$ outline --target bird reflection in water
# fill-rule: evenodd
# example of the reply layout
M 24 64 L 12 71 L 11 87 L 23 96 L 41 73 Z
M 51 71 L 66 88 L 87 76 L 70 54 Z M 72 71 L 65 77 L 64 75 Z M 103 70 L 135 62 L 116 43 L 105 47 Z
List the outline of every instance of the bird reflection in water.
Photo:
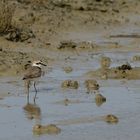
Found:
M 28 103 L 23 107 L 26 117 L 30 120 L 35 120 L 36 122 L 36 124 L 40 124 L 41 122 L 41 110 L 39 106 L 35 104 L 32 104 Z

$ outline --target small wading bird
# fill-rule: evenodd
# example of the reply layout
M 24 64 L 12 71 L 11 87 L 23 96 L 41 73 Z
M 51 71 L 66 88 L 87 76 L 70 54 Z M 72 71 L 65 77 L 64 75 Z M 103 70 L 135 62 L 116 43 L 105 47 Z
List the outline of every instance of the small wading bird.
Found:
M 34 86 L 35 92 L 34 101 L 35 103 L 36 96 L 37 94 L 36 83 L 41 76 L 45 74 L 44 73 L 42 70 L 42 66 L 48 66 L 44 64 L 42 64 L 44 63 L 40 60 L 36 61 L 33 61 L 32 64 L 27 67 L 25 74 L 23 78 L 24 82 L 25 80 L 25 84 L 27 91 L 27 100 L 29 104 L 29 90 L 31 83 L 32 81 Z

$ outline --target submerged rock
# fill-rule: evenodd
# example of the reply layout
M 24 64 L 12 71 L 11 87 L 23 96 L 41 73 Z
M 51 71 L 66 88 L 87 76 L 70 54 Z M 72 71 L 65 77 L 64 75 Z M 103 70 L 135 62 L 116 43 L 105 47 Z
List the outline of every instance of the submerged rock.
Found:
M 62 82 L 61 87 L 63 88 L 67 88 L 78 89 L 79 85 L 77 81 L 71 80 L 66 80 Z
M 61 129 L 54 124 L 44 125 L 45 126 L 38 124 L 33 127 L 33 132 L 35 135 L 48 134 L 52 135 L 55 134 L 59 134 L 61 131 Z
M 96 94 L 95 97 L 95 102 L 97 106 L 101 106 L 105 101 L 106 103 L 106 99 L 103 95 L 99 94 Z
M 90 79 L 85 81 L 85 86 L 87 89 L 87 93 L 93 92 L 94 90 L 98 90 L 99 89 L 99 85 L 96 80 L 92 80 Z
M 114 116 L 116 115 L 109 114 L 105 116 L 105 121 L 108 123 L 118 123 L 119 120 L 118 117 Z
M 68 67 L 64 67 L 63 70 L 67 73 L 69 73 L 73 71 L 73 68 L 69 66 Z

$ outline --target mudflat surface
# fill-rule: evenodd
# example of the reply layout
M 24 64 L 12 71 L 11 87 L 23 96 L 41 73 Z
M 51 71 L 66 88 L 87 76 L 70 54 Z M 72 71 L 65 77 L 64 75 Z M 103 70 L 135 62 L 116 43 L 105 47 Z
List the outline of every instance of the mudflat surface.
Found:
M 39 139 L 43 140 L 47 139 L 52 140 L 58 139 L 65 140 L 91 140 L 95 139 L 98 140 L 105 139 L 116 140 L 121 139 L 134 140 L 138 140 L 140 136 L 139 132 L 140 128 L 139 112 L 140 102 L 139 86 L 140 82 L 139 78 L 134 77 L 128 78 L 111 78 L 103 79 L 95 73 L 100 69 L 100 61 L 103 56 L 110 57 L 111 61 L 110 69 L 119 66 L 128 62 L 133 68 L 137 67 L 139 70 L 140 64 L 140 37 L 139 39 L 140 31 L 139 27 L 140 23 L 139 13 L 140 3 L 138 0 L 130 1 L 121 0 L 117 1 L 102 0 L 104 1 L 82 1 L 76 2 L 76 0 L 66 1 L 32 1 L 20 1 L 12 0 L 10 2 L 16 5 L 13 21 L 19 27 L 30 28 L 36 37 L 22 42 L 15 42 L 6 40 L 4 35 L 0 37 L 0 97 L 0 139 L 5 140 L 30 140 Z M 22 79 L 24 71 L 24 65 L 29 61 L 40 59 L 47 63 L 45 70 L 46 74 L 41 79 L 37 86 L 38 92 L 35 105 L 33 99 L 35 93 L 32 86 L 30 90 L 30 108 L 27 108 L 27 98 L 25 93 L 24 82 Z M 95 93 L 87 94 L 86 88 L 84 82 L 88 79 L 96 79 L 100 86 L 98 93 L 102 94 L 106 98 L 106 102 L 99 104 L 95 101 Z M 54 135 L 45 134 L 37 136 L 33 134 L 33 127 L 37 124 L 45 125 L 54 124 L 62 129 L 60 134 Z M 79 85 L 79 89 L 63 89 L 61 85 L 63 81 L 68 79 L 78 81 Z M 106 122 L 104 118 L 107 114 L 112 114 L 119 118 L 118 123 L 111 124 Z M 72 69 L 69 73 L 65 72 L 66 67 L 71 67 Z

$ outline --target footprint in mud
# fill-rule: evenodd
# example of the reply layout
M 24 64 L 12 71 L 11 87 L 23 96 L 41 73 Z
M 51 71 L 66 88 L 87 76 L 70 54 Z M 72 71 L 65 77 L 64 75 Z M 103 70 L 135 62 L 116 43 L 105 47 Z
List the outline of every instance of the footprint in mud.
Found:
M 61 131 L 61 129 L 54 124 L 44 125 L 42 125 L 38 124 L 34 126 L 33 129 L 33 134 L 36 135 L 46 134 L 53 135 L 59 134 Z

